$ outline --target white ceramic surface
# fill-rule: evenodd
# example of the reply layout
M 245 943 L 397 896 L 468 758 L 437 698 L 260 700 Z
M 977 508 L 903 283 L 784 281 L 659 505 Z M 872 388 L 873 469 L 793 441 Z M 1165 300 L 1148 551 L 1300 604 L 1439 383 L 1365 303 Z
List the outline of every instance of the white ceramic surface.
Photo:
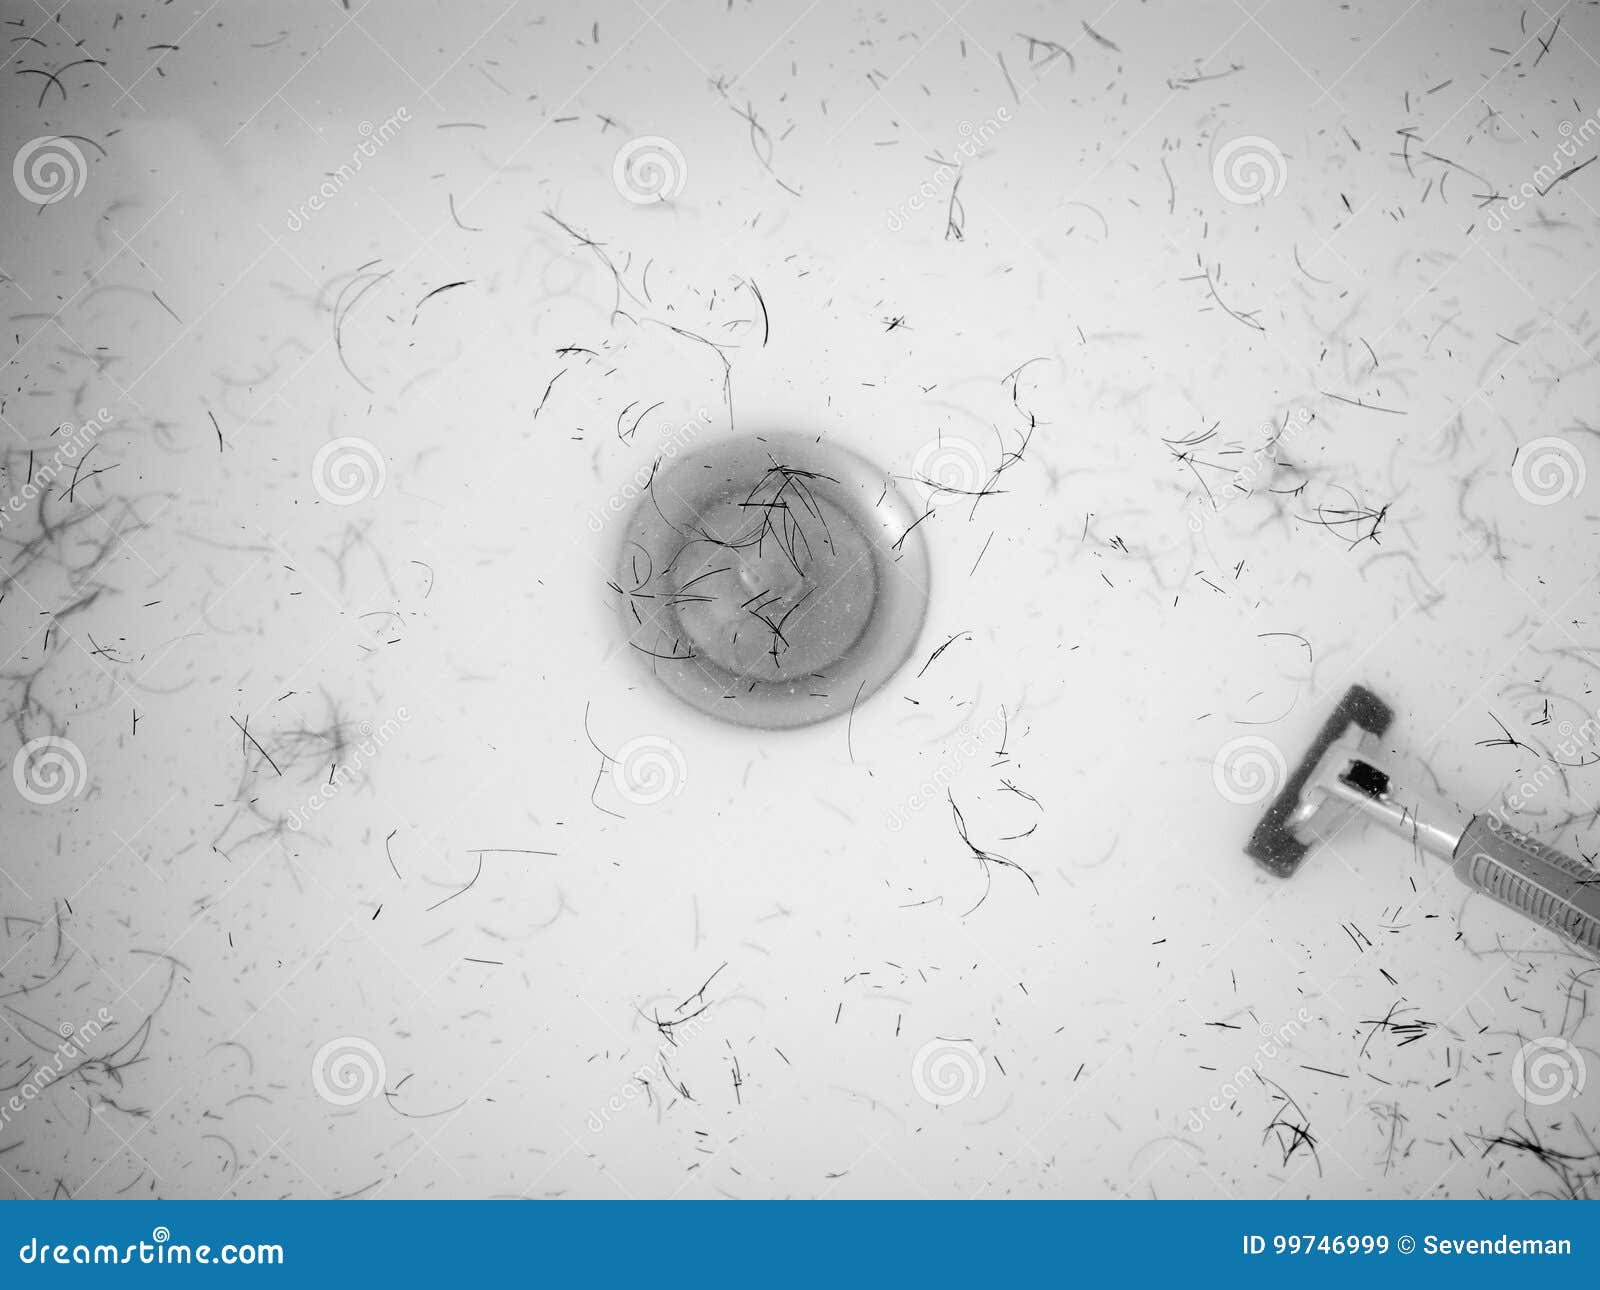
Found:
M 0 793 L 0 1081 L 23 1107 L 0 1122 L 0 1192 L 16 1196 L 1452 1196 L 1593 1193 L 1600 1100 L 1594 966 L 1389 838 L 1354 833 L 1279 883 L 1240 853 L 1268 789 L 1352 680 L 1391 700 L 1401 775 L 1471 812 L 1501 804 L 1545 840 L 1596 850 L 1594 594 L 1597 208 L 1600 137 L 1595 10 L 1446 3 L 778 6 L 712 3 L 74 6 L 7 4 L 0 298 L 6 308 L 3 759 Z M 928 498 L 934 599 L 912 663 L 850 718 L 784 734 L 732 729 L 680 706 L 622 651 L 607 583 L 621 513 L 656 460 L 759 424 L 821 435 L 871 457 Z

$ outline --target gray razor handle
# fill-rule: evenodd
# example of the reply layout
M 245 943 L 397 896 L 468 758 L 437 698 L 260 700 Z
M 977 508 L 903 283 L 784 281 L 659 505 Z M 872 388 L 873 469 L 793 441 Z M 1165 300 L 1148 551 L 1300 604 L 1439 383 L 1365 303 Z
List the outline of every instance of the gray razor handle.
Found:
M 1485 815 L 1475 816 L 1464 831 L 1451 859 L 1459 879 L 1524 915 L 1564 935 L 1591 953 L 1600 956 L 1600 872 L 1505 826 Z

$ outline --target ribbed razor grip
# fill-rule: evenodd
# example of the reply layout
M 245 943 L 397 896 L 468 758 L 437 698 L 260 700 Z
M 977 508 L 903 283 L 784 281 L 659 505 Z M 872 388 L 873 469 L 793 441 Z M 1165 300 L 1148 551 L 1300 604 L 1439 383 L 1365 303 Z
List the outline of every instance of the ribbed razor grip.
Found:
M 1464 882 L 1568 938 L 1591 953 L 1600 956 L 1600 872 L 1529 837 L 1480 815 L 1471 819 L 1453 855 L 1454 870 Z

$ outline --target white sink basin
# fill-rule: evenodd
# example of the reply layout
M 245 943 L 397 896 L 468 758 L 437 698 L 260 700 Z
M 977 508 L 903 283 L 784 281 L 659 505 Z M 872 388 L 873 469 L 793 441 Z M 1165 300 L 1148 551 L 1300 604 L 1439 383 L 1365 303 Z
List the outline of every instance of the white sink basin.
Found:
M 1589 961 L 1377 832 L 1348 835 L 1282 883 L 1246 860 L 1242 842 L 1340 692 L 1361 680 L 1395 706 L 1397 774 L 1463 814 L 1496 806 L 1553 846 L 1594 854 L 1594 601 L 1597 216 L 1592 118 L 1594 19 L 1570 9 L 1557 38 L 1512 14 L 1117 8 L 1093 22 L 1003 10 L 774 13 L 682 4 L 663 10 L 276 6 L 199 18 L 69 11 L 12 58 L 61 77 L 7 76 L 6 145 L 20 157 L 0 254 L 14 355 L 5 394 L 5 760 L 0 1050 L 21 1103 L 0 1132 L 0 1193 L 15 1196 L 1465 1196 L 1592 1190 L 1600 1073 Z M 793 731 L 739 728 L 680 703 L 626 645 L 610 589 L 621 531 L 658 464 L 774 426 L 870 459 L 924 511 L 932 599 L 910 661 L 842 715 Z M 1513 1135 L 1589 1162 L 1554 1172 Z

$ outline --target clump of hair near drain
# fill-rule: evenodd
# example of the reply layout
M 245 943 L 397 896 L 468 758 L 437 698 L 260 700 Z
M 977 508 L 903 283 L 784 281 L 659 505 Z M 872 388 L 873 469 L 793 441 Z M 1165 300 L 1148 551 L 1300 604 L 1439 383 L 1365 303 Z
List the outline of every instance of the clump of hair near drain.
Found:
M 680 459 L 654 476 L 629 517 L 613 585 L 630 647 L 663 685 L 700 711 L 736 724 L 772 728 L 802 726 L 848 711 L 877 690 L 907 660 L 922 630 L 929 590 L 928 558 L 915 512 L 886 473 L 847 449 L 788 433 L 734 439 Z

